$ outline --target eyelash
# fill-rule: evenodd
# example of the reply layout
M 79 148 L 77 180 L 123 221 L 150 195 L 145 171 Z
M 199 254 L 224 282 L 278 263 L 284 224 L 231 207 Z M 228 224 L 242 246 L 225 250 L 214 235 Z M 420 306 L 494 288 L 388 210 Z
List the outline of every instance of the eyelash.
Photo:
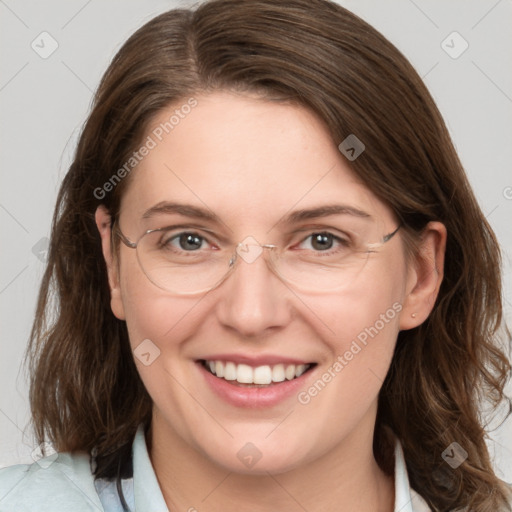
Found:
M 310 233 L 307 237 L 301 240 L 300 244 L 304 243 L 309 239 L 316 235 L 327 235 L 332 237 L 333 244 L 337 243 L 338 245 L 337 249 L 320 250 L 317 251 L 313 249 L 309 249 L 320 255 L 330 255 L 336 253 L 340 248 L 345 248 L 350 245 L 349 240 L 341 238 L 328 231 L 315 231 Z

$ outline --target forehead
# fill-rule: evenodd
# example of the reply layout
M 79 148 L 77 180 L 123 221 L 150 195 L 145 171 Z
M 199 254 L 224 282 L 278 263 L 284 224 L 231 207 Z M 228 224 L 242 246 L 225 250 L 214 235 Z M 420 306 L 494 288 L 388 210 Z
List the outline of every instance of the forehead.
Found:
M 320 120 L 303 107 L 267 101 L 253 97 L 221 92 L 195 97 L 197 105 L 180 111 L 180 105 L 174 105 L 159 113 L 152 122 L 146 135 L 153 141 L 152 148 L 135 168 L 121 204 L 121 215 L 128 216 L 135 222 L 152 206 L 165 201 L 186 203 L 209 209 L 221 217 L 228 217 L 247 222 L 275 222 L 276 218 L 293 210 L 334 203 L 347 204 L 378 216 L 387 215 L 386 207 L 358 180 Z

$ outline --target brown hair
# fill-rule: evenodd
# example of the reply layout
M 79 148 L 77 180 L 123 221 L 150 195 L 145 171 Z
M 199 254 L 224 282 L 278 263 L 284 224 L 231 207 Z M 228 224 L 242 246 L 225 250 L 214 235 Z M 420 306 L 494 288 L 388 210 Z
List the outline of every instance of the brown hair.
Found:
M 59 451 L 83 450 L 96 454 L 95 476 L 119 479 L 129 461 L 131 445 L 138 424 L 150 425 L 152 402 L 139 377 L 130 348 L 126 325 L 112 315 L 107 274 L 93 212 L 103 203 L 115 220 L 128 177 L 100 199 L 96 192 L 120 169 L 143 139 L 155 113 L 197 94 L 220 89 L 255 92 L 300 104 L 310 109 L 324 122 L 337 145 L 352 132 L 365 143 L 366 151 L 350 164 L 363 182 L 393 209 L 409 236 L 418 238 L 429 220 L 442 221 L 448 232 L 444 281 L 431 316 L 418 328 L 400 332 L 391 367 L 380 393 L 374 444 L 375 459 L 387 473 L 392 471 L 392 454 L 387 433 L 390 429 L 402 442 L 411 484 L 435 512 L 466 506 L 473 511 L 494 511 L 506 505 L 506 488 L 495 475 L 485 442 L 486 434 L 480 409 L 482 399 L 497 407 L 506 398 L 503 391 L 511 368 L 498 340 L 502 321 L 500 258 L 497 242 L 475 199 L 443 121 L 426 87 L 404 56 L 376 30 L 340 6 L 324 0 L 212 0 L 193 10 L 173 10 L 158 16 L 138 30 L 122 47 L 103 77 L 79 141 L 75 158 L 60 188 L 53 222 L 48 264 L 42 284 L 27 356 L 30 360 L 30 401 L 37 440 L 49 439 Z M 443 460 L 442 453 L 454 440 L 468 452 L 468 458 L 455 471 Z

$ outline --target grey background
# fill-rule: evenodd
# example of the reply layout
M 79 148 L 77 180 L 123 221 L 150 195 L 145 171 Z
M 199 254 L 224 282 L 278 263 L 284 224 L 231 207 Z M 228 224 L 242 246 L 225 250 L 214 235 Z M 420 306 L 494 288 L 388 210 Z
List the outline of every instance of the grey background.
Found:
M 80 128 L 86 117 L 94 91 L 111 58 L 132 32 L 155 15 L 173 7 L 194 5 L 190 2 L 119 0 L 46 0 L 0 0 L 0 105 L 1 111 L 0 140 L 1 181 L 0 194 L 0 324 L 2 329 L 0 367 L 0 467 L 21 462 L 32 462 L 31 453 L 37 447 L 28 427 L 27 380 L 20 367 L 33 318 L 38 286 L 43 271 L 46 243 L 58 187 L 68 167 Z M 498 237 L 504 251 L 506 310 L 507 324 L 512 325 L 511 225 L 512 203 L 512 80 L 510 63 L 512 59 L 512 0 L 396 0 L 392 1 L 342 0 L 342 4 L 375 26 L 407 56 L 425 81 L 444 116 L 482 208 Z M 489 443 L 499 477 L 512 483 L 512 417 L 492 433 Z M 42 45 L 39 35 L 46 30 L 58 43 L 58 49 L 45 60 L 31 48 L 31 43 Z M 441 44 L 454 30 L 470 45 L 458 58 L 452 58 L 444 49 L 457 53 L 464 43 L 454 35 Z M 43 47 L 49 50 L 51 41 L 47 38 Z

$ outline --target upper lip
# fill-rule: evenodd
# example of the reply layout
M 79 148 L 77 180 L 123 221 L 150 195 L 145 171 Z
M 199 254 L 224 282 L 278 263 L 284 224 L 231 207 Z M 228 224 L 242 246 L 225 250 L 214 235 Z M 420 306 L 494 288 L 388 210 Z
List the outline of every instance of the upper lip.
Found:
M 199 358 L 198 360 L 215 361 L 221 361 L 232 362 L 238 364 L 245 364 L 254 367 L 269 365 L 270 366 L 280 364 L 296 365 L 307 364 L 313 364 L 313 361 L 272 354 L 266 355 L 251 356 L 238 354 L 216 354 Z

